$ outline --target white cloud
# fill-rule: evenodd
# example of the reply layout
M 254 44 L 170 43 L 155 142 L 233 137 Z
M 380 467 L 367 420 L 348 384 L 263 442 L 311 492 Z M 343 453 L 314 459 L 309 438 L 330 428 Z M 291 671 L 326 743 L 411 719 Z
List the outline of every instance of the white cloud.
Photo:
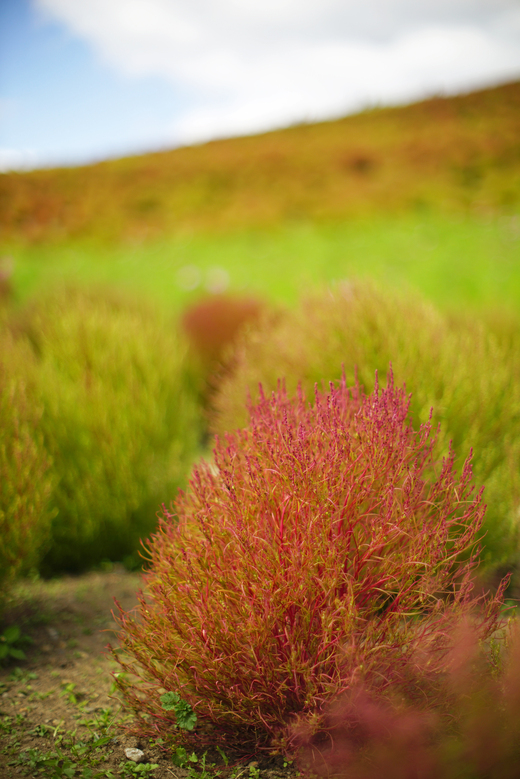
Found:
M 0 148 L 0 172 L 6 172 L 20 170 L 29 170 L 37 166 L 40 161 L 38 154 L 33 149 L 22 149 Z
M 221 135 L 255 131 L 306 118 L 313 119 L 341 114 L 373 102 L 397 102 L 441 91 L 450 92 L 520 76 L 520 0 L 35 0 L 37 8 L 68 26 L 71 31 L 89 42 L 104 60 L 128 76 L 159 75 L 173 82 L 189 99 L 191 105 L 183 110 L 172 130 L 172 141 L 188 142 Z

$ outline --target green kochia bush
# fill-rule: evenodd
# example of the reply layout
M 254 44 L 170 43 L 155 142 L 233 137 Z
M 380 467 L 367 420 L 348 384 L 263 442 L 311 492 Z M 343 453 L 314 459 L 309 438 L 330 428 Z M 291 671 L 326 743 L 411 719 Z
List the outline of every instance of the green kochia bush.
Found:
M 344 285 L 305 302 L 297 311 L 288 313 L 252 332 L 235 351 L 234 370 L 225 377 L 214 401 L 213 428 L 220 433 L 242 426 L 246 422 L 245 402 L 248 391 L 255 400 L 259 382 L 270 391 L 275 388 L 278 379 L 284 377 L 289 391 L 294 391 L 300 381 L 307 392 L 317 384 L 338 380 L 344 365 L 348 383 L 353 383 L 356 373 L 363 385 L 370 386 L 375 369 L 384 378 L 391 362 L 396 381 L 412 393 L 411 411 L 415 427 L 426 421 L 433 407 L 433 425 L 440 425 L 439 444 L 446 455 L 451 440 L 459 468 L 471 447 L 474 453 L 473 466 L 476 482 L 485 485 L 487 506 L 483 560 L 490 566 L 517 561 L 519 544 L 520 493 L 520 353 L 503 337 L 475 319 L 450 320 L 420 299 L 376 287 L 366 281 Z
M 199 720 L 193 736 L 204 741 L 204 724 L 246 748 L 283 746 L 286 726 L 298 714 L 317 724 L 324 706 L 359 681 L 381 694 L 389 687 L 433 698 L 450 645 L 449 628 L 463 617 L 471 618 L 480 640 L 496 629 L 501 594 L 480 604 L 472 589 L 473 545 L 483 517 L 482 493 L 473 496 L 469 460 L 459 476 L 453 471 L 453 455 L 440 462 L 428 423 L 415 432 L 407 420 L 409 405 L 404 391 L 395 389 L 390 381 L 388 388 L 365 397 L 358 385 L 350 392 L 343 381 L 308 405 L 302 392 L 292 399 L 282 387 L 250 408 L 250 425 L 216 442 L 213 464 L 202 462 L 193 472 L 188 491 L 176 500 L 176 515 L 167 511 L 149 545 L 151 564 L 137 614 L 120 612 L 123 655 L 115 654 L 124 672 L 115 679 L 126 704 L 141 716 L 141 730 L 168 738 L 175 727 L 175 716 L 161 706 L 161 694 L 174 691 L 192 706 Z
M 147 536 L 156 526 L 156 513 L 165 495 L 173 497 L 187 474 L 197 447 L 200 428 L 197 408 L 185 380 L 183 364 L 185 348 L 168 319 L 147 306 L 108 291 L 67 289 L 42 297 L 20 317 L 18 332 L 30 342 L 37 360 L 37 400 L 44 409 L 39 426 L 52 461 L 56 482 L 51 501 L 55 514 L 52 522 L 50 547 L 41 564 L 43 573 L 80 570 L 105 559 L 120 560 L 136 551 L 141 536 Z
M 0 583 L 4 588 L 19 573 L 26 572 L 37 563 L 42 548 L 48 541 L 50 519 L 49 500 L 53 483 L 53 476 L 50 467 L 51 462 L 38 429 L 41 421 L 42 409 L 31 396 L 31 387 L 34 383 L 35 360 L 27 344 L 18 342 L 5 331 L 0 334 Z

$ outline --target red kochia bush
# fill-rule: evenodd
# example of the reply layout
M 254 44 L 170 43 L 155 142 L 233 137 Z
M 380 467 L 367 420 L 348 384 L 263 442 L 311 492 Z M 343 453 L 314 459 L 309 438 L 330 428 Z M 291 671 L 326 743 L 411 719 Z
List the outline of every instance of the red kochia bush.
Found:
M 221 359 L 226 349 L 237 336 L 241 328 L 248 323 L 258 319 L 263 307 L 260 301 L 250 297 L 242 297 L 220 294 L 215 294 L 198 301 L 187 309 L 182 316 L 182 325 L 192 345 L 204 361 L 211 362 Z
M 176 692 L 193 706 L 199 720 L 194 732 L 184 737 L 203 740 L 212 729 L 244 746 L 283 748 L 287 723 L 304 718 L 318 729 L 322 710 L 330 702 L 359 683 L 378 694 L 401 688 L 410 699 L 435 696 L 436 682 L 451 644 L 449 628 L 459 619 L 470 617 L 481 640 L 496 630 L 501 597 L 480 598 L 472 593 L 473 543 L 483 517 L 482 493 L 473 496 L 469 458 L 460 476 L 453 472 L 453 456 L 438 463 L 429 424 L 415 431 L 408 422 L 408 398 L 389 381 L 388 388 L 366 396 L 358 386 L 349 391 L 344 382 L 326 394 L 316 391 L 314 404 L 307 403 L 302 393 L 291 399 L 282 387 L 250 409 L 250 426 L 216 441 L 213 464 L 203 462 L 194 469 L 188 492 L 177 499 L 175 515 L 165 510 L 159 530 L 149 543 L 151 566 L 136 614 L 120 612 L 123 673 L 116 678 L 125 703 L 141 716 L 142 730 L 166 737 L 173 732 L 176 715 L 161 708 L 160 697 L 166 691 Z

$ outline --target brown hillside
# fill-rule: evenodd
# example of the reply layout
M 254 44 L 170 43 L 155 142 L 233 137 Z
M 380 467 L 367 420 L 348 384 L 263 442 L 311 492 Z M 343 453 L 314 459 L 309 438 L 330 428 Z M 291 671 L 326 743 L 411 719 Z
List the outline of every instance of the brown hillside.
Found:
M 474 210 L 493 211 L 512 208 L 520 203 L 520 81 L 456 97 L 431 99 L 405 107 L 376 109 L 334 121 L 300 125 L 260 135 L 223 140 L 157 153 L 103 162 L 89 166 L 4 174 L 0 176 L 0 229 L 6 240 L 49 241 L 89 235 L 105 240 L 140 239 L 193 228 L 215 230 L 267 225 L 289 219 L 335 219 L 370 213 L 429 207 L 446 211 Z

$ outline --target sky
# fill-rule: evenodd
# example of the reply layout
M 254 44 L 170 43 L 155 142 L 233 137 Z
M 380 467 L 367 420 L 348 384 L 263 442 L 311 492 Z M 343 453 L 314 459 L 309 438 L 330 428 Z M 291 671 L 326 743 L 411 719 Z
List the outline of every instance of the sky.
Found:
M 520 0 L 0 0 L 0 170 L 58 165 L 72 165 L 282 127 L 299 122 L 333 118 L 377 105 L 396 105 L 438 94 L 455 94 L 520 78 Z

